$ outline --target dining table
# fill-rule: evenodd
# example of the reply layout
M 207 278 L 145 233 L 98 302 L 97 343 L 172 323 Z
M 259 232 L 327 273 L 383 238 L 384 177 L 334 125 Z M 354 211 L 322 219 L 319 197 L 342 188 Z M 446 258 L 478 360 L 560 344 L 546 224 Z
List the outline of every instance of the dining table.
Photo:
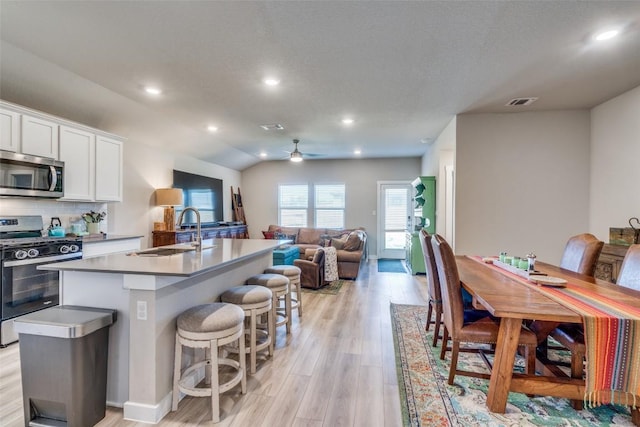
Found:
M 503 269 L 496 266 L 487 258 L 458 255 L 456 261 L 462 286 L 473 296 L 474 304 L 487 310 L 500 321 L 499 331 L 487 395 L 487 406 L 490 411 L 496 413 L 505 413 L 509 392 L 519 392 L 527 394 L 560 397 L 576 400 L 585 398 L 585 380 L 561 375 L 553 375 L 553 371 L 543 370 L 542 375 L 530 375 L 513 372 L 521 326 L 526 319 L 545 326 L 536 331 L 540 342 L 546 338 L 546 334 L 560 323 L 583 323 L 583 316 L 554 297 L 550 297 L 542 287 L 524 277 L 514 274 L 512 270 Z M 635 290 L 577 273 L 546 263 L 537 261 L 535 265 L 536 270 L 545 275 L 566 280 L 573 287 L 587 291 L 597 297 L 623 304 L 633 310 L 640 310 L 640 292 Z M 640 427 L 640 401 L 636 401 L 636 406 L 630 405 L 632 422 Z

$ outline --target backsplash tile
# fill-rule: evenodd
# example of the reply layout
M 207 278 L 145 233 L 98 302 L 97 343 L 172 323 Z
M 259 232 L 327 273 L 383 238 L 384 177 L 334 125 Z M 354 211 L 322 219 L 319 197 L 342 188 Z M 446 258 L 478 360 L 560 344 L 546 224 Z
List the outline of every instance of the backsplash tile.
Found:
M 52 217 L 59 217 L 63 227 L 69 231 L 71 222 L 77 221 L 81 218 L 81 214 L 91 211 L 102 212 L 107 212 L 107 216 L 101 224 L 101 231 L 106 232 L 108 228 L 108 222 L 109 216 L 107 203 L 79 202 L 74 202 L 58 201 L 49 199 L 27 198 L 12 198 L 0 198 L 0 216 L 23 215 L 39 215 L 43 217 L 44 229 L 49 226 Z

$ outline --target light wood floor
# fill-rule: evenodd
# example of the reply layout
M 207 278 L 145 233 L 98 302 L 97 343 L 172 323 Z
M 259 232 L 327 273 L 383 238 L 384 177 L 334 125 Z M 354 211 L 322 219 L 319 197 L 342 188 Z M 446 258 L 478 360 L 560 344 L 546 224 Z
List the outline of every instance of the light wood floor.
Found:
M 346 283 L 338 295 L 303 293 L 304 312 L 300 320 L 295 314 L 291 335 L 285 336 L 283 326 L 277 338 L 277 346 L 274 358 L 261 361 L 257 373 L 247 378 L 247 394 L 242 395 L 235 389 L 221 395 L 221 426 L 368 426 L 402 426 L 390 318 L 390 302 L 409 304 L 425 304 L 426 288 L 425 277 L 394 273 L 378 273 L 376 261 L 372 260 L 362 267 L 357 281 Z M 14 344 L 0 351 L 0 426 L 23 426 L 23 422 L 19 354 L 19 344 Z M 186 398 L 181 401 L 178 411 L 169 414 L 161 421 L 160 426 L 189 426 L 212 425 L 208 398 Z M 121 409 L 108 407 L 106 416 L 97 426 L 140 427 L 149 425 L 123 420 Z

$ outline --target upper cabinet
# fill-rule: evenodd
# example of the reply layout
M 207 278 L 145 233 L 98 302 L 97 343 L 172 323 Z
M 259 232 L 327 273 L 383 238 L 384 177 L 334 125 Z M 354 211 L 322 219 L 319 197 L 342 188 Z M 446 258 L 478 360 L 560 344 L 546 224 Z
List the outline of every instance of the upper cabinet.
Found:
M 21 153 L 50 158 L 58 159 L 58 124 L 52 121 L 42 119 L 23 114 L 21 122 Z
M 123 160 L 123 149 L 122 142 L 114 139 L 98 136 L 96 139 L 96 166 L 95 170 L 96 194 L 96 200 L 105 201 L 122 201 L 123 183 L 123 172 L 122 168 Z
M 19 127 L 20 121 L 20 114 L 6 109 L 0 108 L 0 149 L 15 152 L 19 151 L 20 131 Z
M 60 160 L 64 162 L 63 178 L 64 196 L 61 200 L 76 201 L 92 201 L 107 202 L 122 201 L 123 187 L 123 138 L 83 125 L 0 100 L 0 149 Z
M 64 199 L 69 200 L 80 200 L 91 201 L 95 200 L 95 143 L 96 139 L 95 134 L 66 126 L 60 126 L 59 154 L 59 160 L 65 162 L 63 181 L 64 185 Z

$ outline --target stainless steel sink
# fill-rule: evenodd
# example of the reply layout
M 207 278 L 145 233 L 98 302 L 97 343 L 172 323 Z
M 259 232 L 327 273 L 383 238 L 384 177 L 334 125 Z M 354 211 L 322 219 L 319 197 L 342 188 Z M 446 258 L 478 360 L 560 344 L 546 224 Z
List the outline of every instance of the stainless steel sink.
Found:
M 178 248 L 172 247 L 174 248 L 158 248 L 134 252 L 127 255 L 133 256 L 152 257 L 168 256 L 185 253 L 185 252 L 194 251 L 196 247 L 184 247 Z

